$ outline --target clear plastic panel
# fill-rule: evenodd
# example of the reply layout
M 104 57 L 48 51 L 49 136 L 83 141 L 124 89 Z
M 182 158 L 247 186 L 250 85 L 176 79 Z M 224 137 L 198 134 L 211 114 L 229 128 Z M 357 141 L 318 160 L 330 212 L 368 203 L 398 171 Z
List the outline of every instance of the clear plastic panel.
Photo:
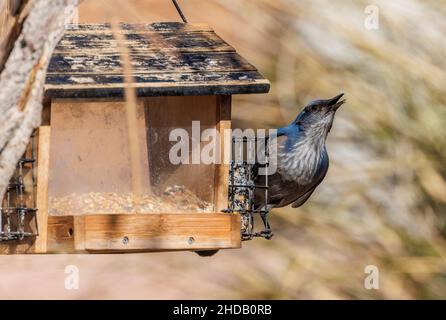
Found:
M 132 169 L 125 106 L 124 102 L 74 102 L 52 103 L 51 112 L 51 137 L 49 193 L 49 215 L 75 215 L 92 214 L 214 212 L 214 175 L 215 169 L 213 164 L 172 164 L 169 158 L 169 151 L 176 142 L 168 141 L 171 130 L 181 128 L 188 132 L 190 142 L 192 138 L 192 121 L 200 121 L 200 131 L 216 126 L 216 97 L 208 97 L 161 97 L 145 99 L 138 102 L 137 122 L 136 129 L 140 154 L 135 156 L 139 165 Z M 135 189 L 131 175 L 136 172 L 140 177 L 142 188 Z M 141 189 L 141 196 L 132 191 Z M 190 146 L 189 151 L 189 160 L 193 151 Z

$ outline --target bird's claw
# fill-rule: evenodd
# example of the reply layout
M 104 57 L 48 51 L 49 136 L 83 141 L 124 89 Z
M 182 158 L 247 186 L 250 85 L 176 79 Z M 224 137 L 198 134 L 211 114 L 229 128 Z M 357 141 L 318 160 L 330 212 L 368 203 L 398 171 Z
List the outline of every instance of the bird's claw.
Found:
M 267 229 L 262 231 L 261 230 L 260 235 L 263 237 L 268 240 L 270 240 L 274 235 L 274 234 L 271 229 Z

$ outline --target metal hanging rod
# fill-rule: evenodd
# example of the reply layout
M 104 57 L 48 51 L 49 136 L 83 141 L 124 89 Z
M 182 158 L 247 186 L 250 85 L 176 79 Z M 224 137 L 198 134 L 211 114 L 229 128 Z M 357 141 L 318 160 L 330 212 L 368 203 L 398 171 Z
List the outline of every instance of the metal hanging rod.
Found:
M 182 11 L 182 10 L 177 1 L 178 0 L 172 0 L 176 8 L 176 9 L 181 17 L 184 23 L 188 23 L 188 22 L 185 16 Z

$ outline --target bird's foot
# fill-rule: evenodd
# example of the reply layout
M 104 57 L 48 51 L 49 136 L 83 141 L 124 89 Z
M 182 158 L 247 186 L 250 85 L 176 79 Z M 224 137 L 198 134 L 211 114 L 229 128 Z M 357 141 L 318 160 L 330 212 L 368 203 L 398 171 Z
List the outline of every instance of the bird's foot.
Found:
M 274 234 L 271 229 L 266 229 L 260 232 L 260 236 L 264 237 L 265 239 L 270 240 L 274 235 Z

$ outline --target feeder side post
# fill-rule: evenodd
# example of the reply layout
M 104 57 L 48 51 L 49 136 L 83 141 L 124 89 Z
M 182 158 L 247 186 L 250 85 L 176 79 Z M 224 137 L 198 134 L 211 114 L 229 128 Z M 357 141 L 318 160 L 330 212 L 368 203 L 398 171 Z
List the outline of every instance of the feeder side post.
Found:
M 74 249 L 77 251 L 84 251 L 85 249 L 85 217 L 83 216 L 73 216 L 74 242 Z
M 37 225 L 39 233 L 36 239 L 35 248 L 35 253 L 43 253 L 47 252 L 47 242 L 48 234 L 47 236 L 48 222 L 48 192 L 49 170 L 50 146 L 50 132 L 51 134 L 50 126 L 42 126 L 38 128 L 37 159 L 37 183 L 36 206 L 38 210 L 36 214 L 37 216 Z
M 227 208 L 228 196 L 229 163 L 225 163 L 225 158 L 229 158 L 225 154 L 225 142 L 230 145 L 231 141 L 225 141 L 225 129 L 231 129 L 231 106 L 232 96 L 228 95 L 220 95 L 217 100 L 216 127 L 219 133 L 220 141 L 219 163 L 216 166 L 214 185 L 215 195 L 215 211 L 220 212 Z

